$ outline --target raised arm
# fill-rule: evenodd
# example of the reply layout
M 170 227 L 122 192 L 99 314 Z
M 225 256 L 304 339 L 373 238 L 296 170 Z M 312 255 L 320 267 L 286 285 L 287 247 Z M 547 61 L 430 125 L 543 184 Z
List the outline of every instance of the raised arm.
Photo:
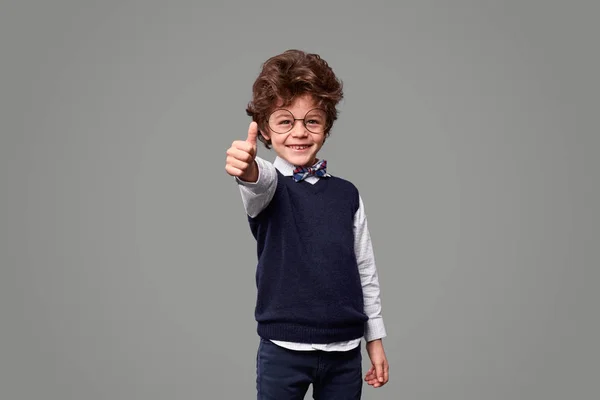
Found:
M 277 185 L 277 174 L 274 166 L 269 162 L 257 156 L 257 139 L 258 131 L 256 122 L 252 122 L 249 127 L 247 140 L 241 141 L 234 141 L 231 146 L 227 151 L 227 156 L 225 169 L 229 175 L 234 176 L 239 186 L 245 210 L 250 217 L 256 217 L 269 203 L 272 199 Z

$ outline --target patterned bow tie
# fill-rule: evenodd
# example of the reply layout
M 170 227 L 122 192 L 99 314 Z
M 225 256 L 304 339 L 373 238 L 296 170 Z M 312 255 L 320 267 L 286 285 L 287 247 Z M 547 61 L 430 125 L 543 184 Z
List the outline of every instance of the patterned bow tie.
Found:
M 311 175 L 319 177 L 323 177 L 327 175 L 326 168 L 327 164 L 327 160 L 321 160 L 315 164 L 311 167 L 296 167 L 293 172 L 293 179 L 297 182 L 302 180 Z

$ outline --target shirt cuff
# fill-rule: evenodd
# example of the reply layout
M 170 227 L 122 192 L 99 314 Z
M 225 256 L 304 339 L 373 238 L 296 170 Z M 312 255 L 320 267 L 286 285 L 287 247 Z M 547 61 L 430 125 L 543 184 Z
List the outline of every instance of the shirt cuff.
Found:
M 376 318 L 370 319 L 365 323 L 365 333 L 364 337 L 367 342 L 373 341 L 374 340 L 381 339 L 387 336 L 385 326 L 383 320 L 380 316 Z

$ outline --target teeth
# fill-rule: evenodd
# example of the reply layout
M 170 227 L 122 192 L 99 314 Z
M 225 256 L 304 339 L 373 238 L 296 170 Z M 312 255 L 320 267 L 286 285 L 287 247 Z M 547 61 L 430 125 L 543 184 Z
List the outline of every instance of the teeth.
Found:
M 292 147 L 293 149 L 300 150 L 307 148 L 309 146 L 289 146 Z

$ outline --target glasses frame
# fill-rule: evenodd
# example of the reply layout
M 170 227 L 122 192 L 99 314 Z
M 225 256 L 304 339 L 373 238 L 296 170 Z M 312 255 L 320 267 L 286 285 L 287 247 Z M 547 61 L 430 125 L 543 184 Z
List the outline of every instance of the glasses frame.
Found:
M 329 125 L 326 110 L 321 108 L 317 107 L 309 110 L 304 116 L 304 118 L 295 118 L 294 114 L 290 110 L 283 108 L 279 108 L 272 111 L 266 121 L 270 131 L 274 132 L 275 134 L 282 135 L 291 132 L 294 128 L 296 121 L 301 121 L 305 129 L 309 132 L 313 134 L 325 134 L 329 128 Z M 284 111 L 288 112 L 291 116 L 293 120 L 290 129 L 285 132 L 278 132 L 272 129 L 270 124 L 270 120 L 273 114 L 278 111 Z M 325 121 L 326 119 L 325 126 L 323 132 L 314 132 L 307 127 L 306 122 L 306 116 L 310 113 L 316 110 L 322 111 L 325 115 Z

